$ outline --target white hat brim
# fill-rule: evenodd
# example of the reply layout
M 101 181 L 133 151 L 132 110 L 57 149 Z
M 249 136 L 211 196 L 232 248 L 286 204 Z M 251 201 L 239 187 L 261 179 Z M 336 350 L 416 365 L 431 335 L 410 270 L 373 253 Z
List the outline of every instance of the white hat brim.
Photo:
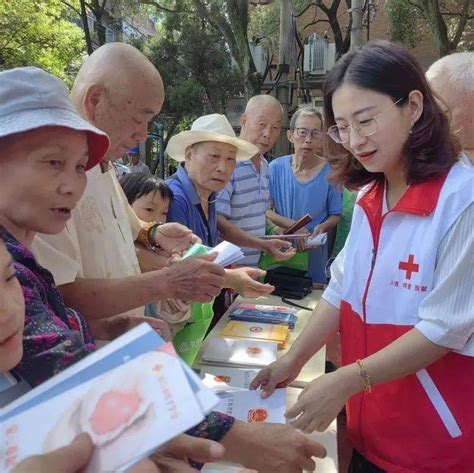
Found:
M 79 131 L 83 131 L 87 133 L 89 156 L 86 169 L 90 169 L 100 162 L 108 151 L 110 142 L 107 134 L 95 127 L 84 119 L 78 114 L 64 108 L 45 108 L 38 109 L 31 109 L 14 112 L 0 117 L 0 137 L 4 137 L 13 134 L 30 131 L 43 127 L 54 126 L 63 127 Z
M 166 149 L 167 154 L 173 159 L 179 162 L 184 161 L 186 148 L 194 144 L 202 142 L 215 142 L 226 143 L 236 147 L 237 151 L 236 156 L 237 161 L 249 160 L 259 152 L 258 147 L 247 141 L 218 133 L 199 131 L 189 131 L 181 132 L 171 138 Z

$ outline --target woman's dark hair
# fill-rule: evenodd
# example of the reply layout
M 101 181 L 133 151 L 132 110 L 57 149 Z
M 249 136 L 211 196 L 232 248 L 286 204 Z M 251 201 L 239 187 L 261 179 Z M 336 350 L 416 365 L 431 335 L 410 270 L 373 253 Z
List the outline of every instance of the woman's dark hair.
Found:
M 123 176 L 119 179 L 121 185 L 129 203 L 131 205 L 138 199 L 143 196 L 153 192 L 158 192 L 162 198 L 168 198 L 171 200 L 173 197 L 173 192 L 163 180 L 150 176 L 144 173 L 131 173 Z
M 445 172 L 457 161 L 460 151 L 459 142 L 451 135 L 448 117 L 439 106 L 420 66 L 406 49 L 386 41 L 373 41 L 356 51 L 345 54 L 330 71 L 323 88 L 324 98 L 324 119 L 326 130 L 335 123 L 332 103 L 333 93 L 344 84 L 350 84 L 362 88 L 389 95 L 394 103 L 403 98 L 396 106 L 400 107 L 405 105 L 411 91 L 418 90 L 423 94 L 423 113 L 413 127 L 405 145 L 406 169 L 408 183 L 420 182 Z M 348 152 L 326 135 L 328 157 L 333 169 L 329 179 L 334 183 L 355 190 L 370 182 L 382 179 L 383 173 L 370 173 Z

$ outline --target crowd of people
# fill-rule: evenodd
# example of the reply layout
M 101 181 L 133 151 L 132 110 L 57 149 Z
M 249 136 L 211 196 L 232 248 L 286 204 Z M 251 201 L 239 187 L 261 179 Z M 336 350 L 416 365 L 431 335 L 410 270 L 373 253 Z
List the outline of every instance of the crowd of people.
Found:
M 171 137 L 166 152 L 177 164 L 177 171 L 165 182 L 154 177 L 139 159 L 138 143 L 145 142 L 149 122 L 159 114 L 166 95 L 160 74 L 144 55 L 130 45 L 115 43 L 102 46 L 84 61 L 69 95 L 62 81 L 38 68 L 26 67 L 0 72 L 0 271 L 4 275 L 0 283 L 0 407 L 94 352 L 101 345 L 145 321 L 170 341 L 192 316 L 191 302 L 211 303 L 226 288 L 249 298 L 270 294 L 274 288 L 261 280 L 266 273 L 258 267 L 263 254 L 288 264 L 301 251 L 308 251 L 308 272 L 314 282 L 328 284 L 306 328 L 284 357 L 260 371 L 251 384 L 267 398 L 277 386 L 289 385 L 313 354 L 339 333 L 343 366 L 309 383 L 287 414 L 289 424 L 244 423 L 217 411 L 134 467 L 136 472 L 192 472 L 204 463 L 224 459 L 260 472 L 291 473 L 314 469 L 325 448 L 303 434 L 324 430 L 346 406 L 348 431 L 354 451 L 349 472 L 473 472 L 474 415 L 468 404 L 474 396 L 474 170 L 474 53 L 457 53 L 437 61 L 425 74 L 407 50 L 387 42 L 374 42 L 342 57 L 329 73 L 324 88 L 324 113 L 305 106 L 292 115 L 287 136 L 295 151 L 268 163 L 265 157 L 279 138 L 284 118 L 281 104 L 268 94 L 251 97 L 242 116 L 239 138 L 224 115 L 212 114 L 196 118 L 190 129 Z M 82 434 L 69 447 L 21 462 L 15 472 L 80 472 L 90 459 L 94 445 Z M 222 239 L 242 247 L 245 257 L 237 268 L 222 268 L 214 263 L 215 254 L 181 259 L 182 253 L 197 240 L 212 248 Z M 327 276 L 330 242 L 309 250 L 301 238 L 295 246 L 279 236 L 307 212 L 313 218 L 301 231 L 315 237 L 324 232 L 343 242 Z M 131 172 L 120 172 L 118 162 L 127 151 L 132 158 Z

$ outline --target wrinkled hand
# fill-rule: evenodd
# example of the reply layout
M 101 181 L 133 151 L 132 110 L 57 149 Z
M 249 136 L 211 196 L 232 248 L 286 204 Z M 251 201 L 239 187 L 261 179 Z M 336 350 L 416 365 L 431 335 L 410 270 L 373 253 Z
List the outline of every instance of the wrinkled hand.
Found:
M 226 285 L 238 292 L 242 297 L 255 298 L 269 294 L 274 290 L 274 286 L 267 283 L 263 284 L 255 279 L 265 276 L 266 272 L 257 268 L 243 267 L 244 268 L 230 269 L 226 270 Z
M 180 253 L 187 249 L 192 243 L 200 242 L 200 240 L 197 236 L 193 234 L 191 230 L 181 224 L 175 223 L 167 223 L 159 226 L 154 232 L 153 237 L 156 245 L 157 245 L 161 248 L 162 252 L 167 253 L 171 256 L 176 253 Z
M 247 468 L 255 469 L 260 473 L 300 473 L 304 470 L 313 471 L 316 466 L 312 457 L 323 458 L 326 454 L 324 447 L 288 426 L 283 424 L 261 423 L 242 424 L 237 422 L 223 440 L 224 444 L 227 437 L 235 427 L 241 432 L 235 432 L 233 441 L 238 441 L 233 459 Z
M 202 438 L 190 436 L 186 434 L 182 434 L 173 439 L 160 448 L 158 454 L 178 459 L 185 460 L 191 459 L 196 462 L 201 463 L 208 463 L 217 461 L 223 458 L 225 451 L 224 447 L 220 444 L 214 441 Z
M 336 372 L 324 375 L 310 382 L 299 395 L 298 400 L 285 414 L 286 418 L 293 419 L 289 424 L 293 427 L 301 430 L 305 433 L 310 433 L 314 431 L 324 432 L 342 409 L 350 393 L 341 378 Z
M 326 227 L 323 222 L 322 224 L 316 225 L 314 228 L 312 233 L 311 234 L 311 238 L 313 238 L 318 235 L 322 233 L 326 233 L 327 231 Z
M 295 255 L 296 251 L 292 246 L 290 242 L 278 239 L 270 239 L 265 242 L 264 251 L 269 254 L 277 261 L 285 260 L 289 259 Z M 288 248 L 286 251 L 282 251 L 282 248 Z
M 49 453 L 30 457 L 22 461 L 13 469 L 13 473 L 78 473 L 83 471 L 91 459 L 94 449 L 93 443 L 87 434 L 80 434 L 70 445 L 53 451 Z
M 166 321 L 145 316 L 122 314 L 93 321 L 89 323 L 93 337 L 100 340 L 112 340 L 125 333 L 140 324 L 144 322 L 148 323 L 165 341 L 171 341 L 171 332 L 169 326 Z
M 186 301 L 210 302 L 219 294 L 224 285 L 225 269 L 211 262 L 216 258 L 217 253 L 212 253 L 208 255 L 200 257 L 190 257 L 175 263 L 170 267 L 165 269 L 166 273 L 167 292 L 169 293 L 169 298 L 174 298 Z
M 256 377 L 252 381 L 250 385 L 250 389 L 253 390 L 260 388 L 262 389 L 262 398 L 266 398 L 270 396 L 276 388 L 282 388 L 287 386 L 296 379 L 300 371 L 301 367 L 297 366 L 291 359 L 284 355 L 279 359 L 266 367 L 260 370 Z

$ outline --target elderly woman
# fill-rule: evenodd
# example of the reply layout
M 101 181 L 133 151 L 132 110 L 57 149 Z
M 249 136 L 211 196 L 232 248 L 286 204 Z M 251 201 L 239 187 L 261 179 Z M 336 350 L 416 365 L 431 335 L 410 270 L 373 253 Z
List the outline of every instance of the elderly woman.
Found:
M 13 258 L 15 271 L 25 299 L 25 326 L 23 334 L 23 359 L 14 369 L 14 373 L 33 385 L 39 384 L 94 351 L 96 348 L 86 321 L 78 312 L 66 307 L 50 272 L 37 263 L 30 249 L 35 232 L 55 234 L 63 229 L 86 186 L 86 170 L 96 165 L 106 153 L 109 142 L 107 136 L 80 118 L 69 101 L 66 88 L 58 79 L 36 68 L 21 68 L 0 73 L 0 138 L 2 154 L 0 161 L 0 234 Z M 280 465 L 280 472 L 299 471 L 303 468 L 314 468 L 313 456 L 324 456 L 324 448 L 285 425 L 247 424 L 219 413 L 211 413 L 204 421 L 189 432 L 194 436 L 205 438 L 178 437 L 179 443 L 167 448 L 165 453 L 204 462 L 213 461 L 223 456 L 223 448 L 206 438 L 218 438 L 226 448 L 226 459 L 252 467 Z M 10 369 L 21 356 L 19 319 L 17 324 L 13 318 L 5 327 L 5 334 L 0 332 L 0 363 L 4 360 L 1 348 L 6 346 L 13 359 L 6 369 Z M 171 473 L 194 471 L 179 460 L 154 456 L 153 461 Z M 16 282 L 10 267 L 6 272 L 6 280 Z M 35 466 L 27 466 L 22 471 L 42 471 Z M 264 450 L 268 454 L 259 456 L 255 452 Z
M 342 209 L 342 192 L 328 182 L 327 177 L 330 171 L 330 167 L 326 159 L 321 156 L 322 150 L 322 116 L 315 108 L 300 108 L 292 117 L 287 135 L 288 139 L 294 146 L 294 154 L 280 157 L 270 163 L 270 192 L 272 209 L 267 212 L 268 218 L 275 224 L 284 230 L 290 227 L 300 218 L 308 212 L 313 220 L 306 226 L 306 230 L 314 236 L 329 232 L 335 228 L 339 222 Z M 328 246 L 326 244 L 309 250 L 309 274 L 315 283 L 326 283 L 325 267 L 328 257 Z
M 0 73 L 0 136 L 2 155 L 0 159 L 0 233 L 15 262 L 15 268 L 26 302 L 26 313 L 24 339 L 24 357 L 17 370 L 32 386 L 42 382 L 94 350 L 95 345 L 86 321 L 75 311 L 66 307 L 50 273 L 37 264 L 30 249 L 36 232 L 57 233 L 63 229 L 86 185 L 86 171 L 99 163 L 108 148 L 109 140 L 105 134 L 80 118 L 69 102 L 66 88 L 59 80 L 37 68 L 21 68 Z

